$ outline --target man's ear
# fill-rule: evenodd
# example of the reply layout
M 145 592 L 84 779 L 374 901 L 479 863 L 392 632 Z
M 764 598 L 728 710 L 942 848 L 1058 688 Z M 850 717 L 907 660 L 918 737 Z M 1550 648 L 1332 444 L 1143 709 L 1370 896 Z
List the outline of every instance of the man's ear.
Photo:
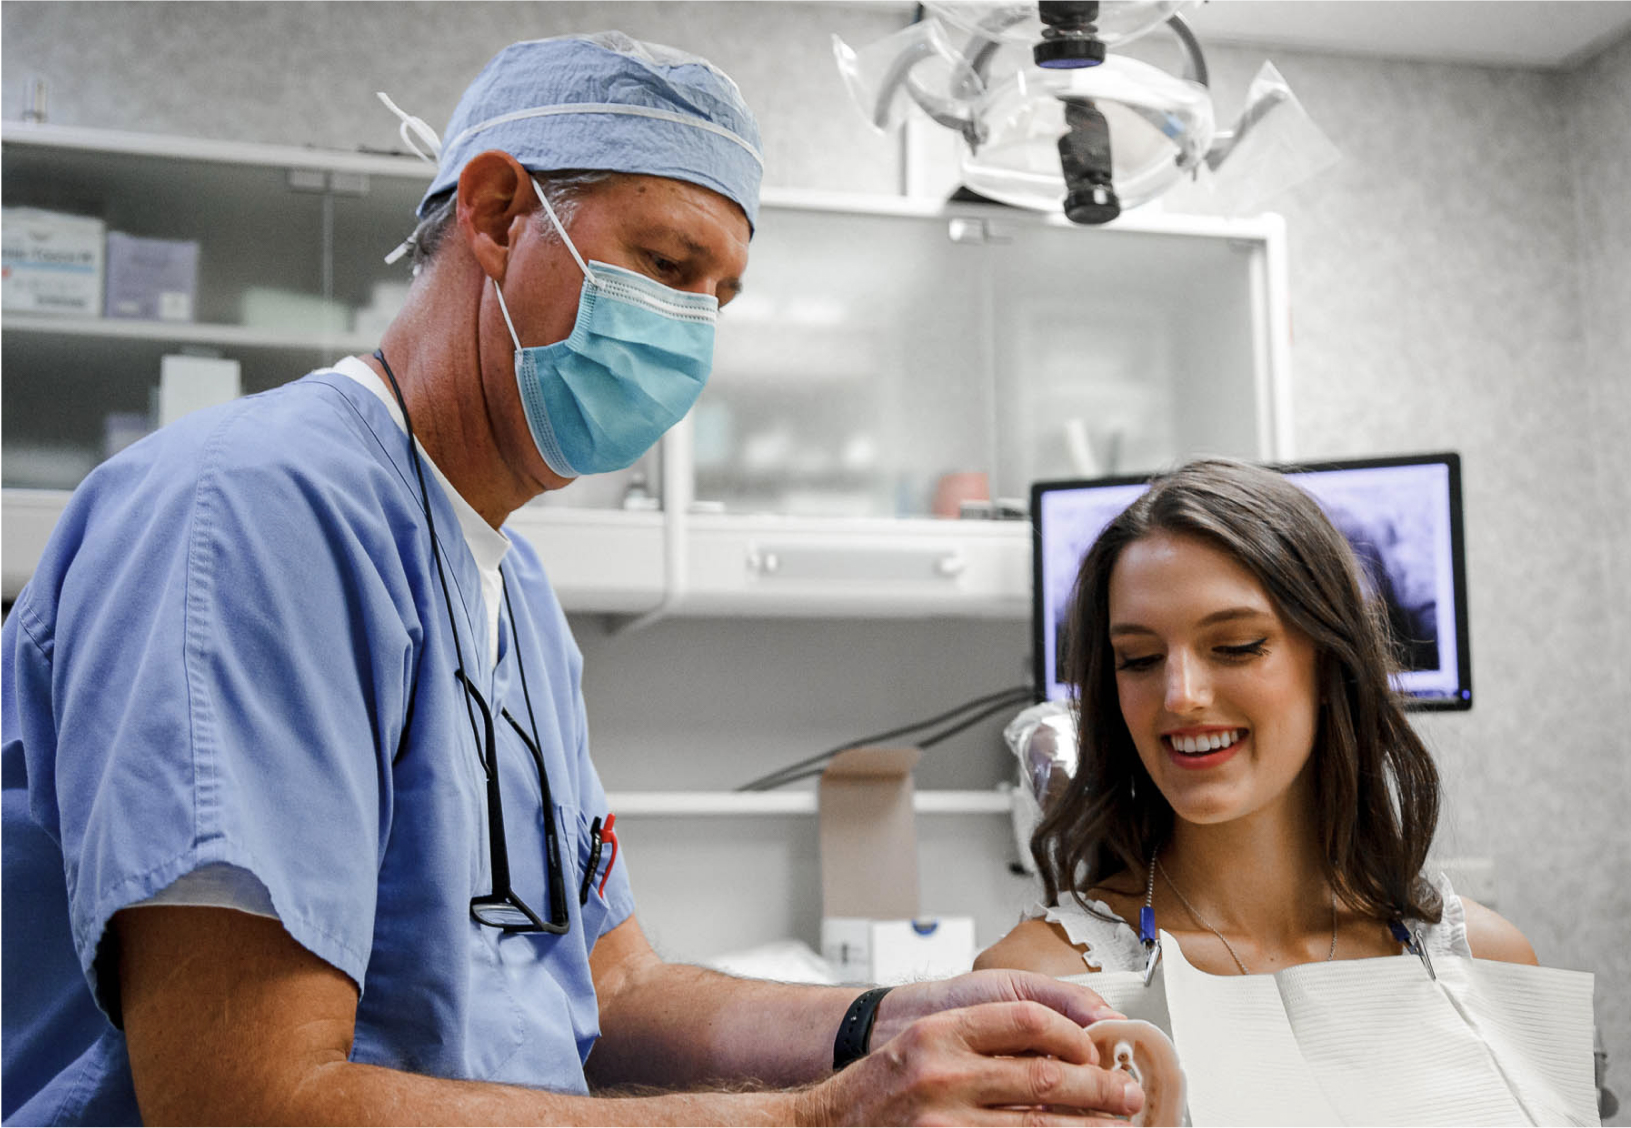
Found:
M 537 199 L 526 169 L 511 155 L 499 150 L 488 150 L 471 159 L 461 173 L 457 187 L 457 227 L 485 274 L 499 283 L 503 280 L 513 237 L 519 230 L 518 223 L 525 222 L 537 205 Z

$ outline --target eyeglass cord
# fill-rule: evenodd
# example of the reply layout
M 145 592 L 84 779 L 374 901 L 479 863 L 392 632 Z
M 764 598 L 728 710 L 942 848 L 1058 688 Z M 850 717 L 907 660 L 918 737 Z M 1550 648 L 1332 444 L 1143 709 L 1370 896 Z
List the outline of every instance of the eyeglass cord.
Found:
M 429 530 L 433 562 L 449 619 L 450 629 L 454 643 L 458 674 L 464 674 L 464 665 L 458 629 L 444 572 L 437 534 L 422 463 L 418 451 L 418 445 L 404 396 L 382 349 L 376 349 L 373 355 L 380 363 L 390 384 L 403 418 L 404 428 L 407 434 L 409 453 L 414 466 Z M 481 752 L 483 744 L 469 699 L 466 694 L 465 707 L 476 748 Z M 496 770 L 496 765 L 483 764 L 486 770 Z M 523 689 L 525 684 L 523 670 Z
M 421 458 L 404 395 L 381 349 L 376 349 L 373 355 L 379 362 L 390 384 L 401 412 L 430 534 L 433 561 L 442 593 L 454 642 L 458 677 L 469 687 L 470 681 L 464 670 L 462 647 L 443 565 Z M 557 860 L 560 855 L 558 832 L 550 805 L 552 800 L 547 773 L 539 751 L 541 747 L 522 651 L 517 639 L 516 618 L 504 571 L 500 567 L 500 582 L 505 610 L 511 624 L 511 641 L 532 734 L 529 750 L 538 761 L 541 797 L 544 804 L 543 820 L 548 856 Z M 494 777 L 498 771 L 496 744 L 491 750 L 491 760 L 483 751 L 483 743 L 467 692 L 464 696 L 466 713 L 484 770 Z M 558 880 L 551 883 L 549 891 L 553 920 L 557 903 L 565 895 Z M 502 818 L 502 811 L 488 817 L 496 821 Z M 515 725 L 507 710 L 502 710 L 503 716 Z

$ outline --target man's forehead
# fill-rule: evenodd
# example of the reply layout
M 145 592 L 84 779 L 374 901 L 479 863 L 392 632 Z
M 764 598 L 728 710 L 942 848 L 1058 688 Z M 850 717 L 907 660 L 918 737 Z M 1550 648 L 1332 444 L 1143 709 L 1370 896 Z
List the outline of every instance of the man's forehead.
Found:
M 681 247 L 689 254 L 700 257 L 727 254 L 746 258 L 751 230 L 745 213 L 735 202 L 707 188 L 677 179 L 629 174 L 593 187 L 607 189 L 585 197 L 590 206 L 600 205 L 603 217 L 627 235 L 661 237 Z
M 728 196 L 705 185 L 681 178 L 639 173 L 616 173 L 606 182 L 610 185 L 621 186 L 623 198 L 645 200 L 662 207 L 676 205 L 694 207 L 720 217 L 728 215 L 740 221 L 744 228 L 750 227 L 748 217 L 740 205 Z

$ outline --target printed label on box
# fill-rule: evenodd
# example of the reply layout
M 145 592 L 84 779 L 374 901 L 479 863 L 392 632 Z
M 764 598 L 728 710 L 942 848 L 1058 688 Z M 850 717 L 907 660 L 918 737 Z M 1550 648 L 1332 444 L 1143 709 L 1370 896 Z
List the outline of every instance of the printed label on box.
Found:
M 13 312 L 46 313 L 96 316 L 100 313 L 104 255 L 104 224 L 98 219 L 31 208 L 6 208 L 0 215 L 0 308 Z

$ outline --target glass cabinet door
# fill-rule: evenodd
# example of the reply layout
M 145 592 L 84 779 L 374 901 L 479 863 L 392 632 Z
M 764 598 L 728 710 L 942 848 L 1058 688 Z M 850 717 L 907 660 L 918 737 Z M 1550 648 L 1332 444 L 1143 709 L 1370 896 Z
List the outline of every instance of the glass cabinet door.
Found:
M 714 374 L 694 413 L 695 498 L 733 512 L 819 517 L 957 517 L 961 503 L 983 498 L 1022 503 L 1033 480 L 1150 472 L 1202 452 L 1257 459 L 1273 453 L 1260 423 L 1262 242 L 1221 236 L 1081 228 L 1010 208 L 958 204 L 935 216 L 766 206 L 754 240 L 745 292 L 722 314 Z
M 958 475 L 986 475 L 991 463 L 990 386 L 984 342 L 989 294 L 979 249 L 951 241 L 945 218 L 846 212 L 766 206 L 753 242 L 744 291 L 721 315 L 713 376 L 694 412 L 695 498 L 731 513 L 824 517 L 917 517 L 934 513 L 937 487 L 952 516 L 944 483 Z
M 189 316 L 162 326 L 103 317 L 100 299 L 93 310 L 74 314 L 30 314 L 7 309 L 4 316 L 4 485 L 71 488 L 115 446 L 134 438 L 149 410 L 150 390 L 159 384 L 160 357 L 182 350 L 223 355 L 223 351 L 199 340 L 198 326 L 239 322 L 237 291 L 226 279 L 259 269 L 268 284 L 315 293 L 322 281 L 314 251 L 322 230 L 318 199 L 291 195 L 281 186 L 282 169 L 222 169 L 204 162 L 154 160 L 150 157 L 7 143 L 3 156 L 5 205 L 98 218 L 109 233 L 198 242 L 195 294 Z M 264 350 L 238 357 L 245 391 L 289 379 Z M 246 191 L 265 196 L 275 207 L 241 208 Z
M 410 263 L 385 264 L 384 257 L 410 233 L 429 170 L 417 161 L 327 154 L 305 163 L 294 150 L 249 146 L 47 128 L 7 130 L 3 166 L 5 206 L 94 219 L 102 225 L 104 288 L 112 263 L 111 234 L 197 247 L 191 301 L 161 313 L 121 311 L 98 296 L 91 308 L 53 314 L 8 307 L 3 317 L 3 485 L 70 490 L 98 463 L 154 427 L 163 358 L 179 354 L 236 361 L 241 394 L 263 392 L 348 355 L 371 352 L 408 295 Z M 568 507 L 657 508 L 660 459 L 655 452 L 630 471 L 588 480 L 552 496 L 549 503 Z
M 997 490 L 1025 498 L 1032 480 L 1150 473 L 1197 454 L 1219 454 L 1251 459 L 1269 453 L 1259 429 L 1257 334 L 1254 329 L 1257 243 L 1227 238 L 1071 227 L 1038 223 L 998 223 L 988 249 L 992 282 L 997 422 Z

